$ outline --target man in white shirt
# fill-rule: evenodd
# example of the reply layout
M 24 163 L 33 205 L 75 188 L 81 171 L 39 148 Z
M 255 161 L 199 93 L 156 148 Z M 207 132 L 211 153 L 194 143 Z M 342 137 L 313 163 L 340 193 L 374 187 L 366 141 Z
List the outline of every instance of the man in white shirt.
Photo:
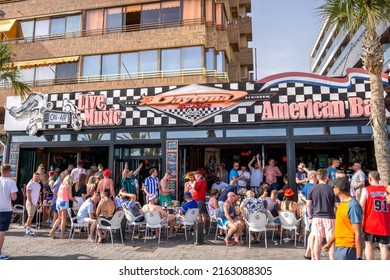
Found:
M 257 155 L 253 157 L 251 161 L 248 163 L 248 167 L 250 171 L 250 186 L 251 188 L 255 193 L 257 196 L 259 193 L 259 187 L 260 185 L 263 181 L 263 175 L 262 166 L 260 160 L 260 156 L 258 153 Z M 255 162 L 254 167 L 252 166 L 253 162 Z
M 246 165 L 244 164 L 241 165 L 241 170 L 238 171 L 239 178 L 238 183 L 238 194 L 243 195 L 245 195 L 247 191 L 247 189 L 246 189 L 249 184 L 250 180 L 250 174 L 246 169 Z
M 4 243 L 5 237 L 5 232 L 8 231 L 11 222 L 12 210 L 12 199 L 14 202 L 17 198 L 17 194 L 18 190 L 15 181 L 10 178 L 11 168 L 9 164 L 4 164 L 1 168 L 2 175 L 0 178 L 0 260 L 5 260 L 9 259 L 9 256 L 2 254 L 2 248 Z
M 77 167 L 75 168 L 71 171 L 71 176 L 73 177 L 73 181 L 75 184 L 78 180 L 81 173 L 87 174 L 86 168 L 85 170 L 83 167 L 83 161 L 81 160 L 79 160 L 77 164 Z
M 351 180 L 350 184 L 351 188 L 350 193 L 351 191 L 351 196 L 356 198 L 357 201 L 360 201 L 361 194 L 362 190 L 365 185 L 365 183 L 366 177 L 364 173 L 361 169 L 361 165 L 359 162 L 355 162 L 352 167 L 353 170 L 355 171 L 352 177 L 351 176 Z
M 216 189 L 221 193 L 225 188 L 229 186 L 226 182 L 221 182 L 220 178 L 218 177 L 216 177 L 215 182 L 212 186 L 212 189 Z
M 32 221 L 37 210 L 38 204 L 38 202 L 42 202 L 40 200 L 40 194 L 41 186 L 39 182 L 40 182 L 40 174 L 38 173 L 34 173 L 32 180 L 28 183 L 27 188 L 27 194 L 26 209 L 28 214 L 28 218 L 26 223 L 25 226 L 26 230 L 25 234 L 31 237 L 35 236 L 35 233 L 31 231 L 31 227 Z

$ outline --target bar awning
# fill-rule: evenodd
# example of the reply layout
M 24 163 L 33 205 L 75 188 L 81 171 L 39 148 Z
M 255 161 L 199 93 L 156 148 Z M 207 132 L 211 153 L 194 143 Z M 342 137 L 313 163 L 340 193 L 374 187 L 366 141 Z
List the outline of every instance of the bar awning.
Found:
M 12 67 L 28 67 L 35 66 L 48 65 L 57 64 L 61 63 L 74 62 L 79 60 L 79 56 L 72 56 L 68 57 L 64 57 L 48 59 L 36 60 L 25 61 L 15 62 L 12 65 Z
M 7 20 L 1 20 L 0 23 L 0 33 L 7 32 L 9 32 L 15 23 L 16 21 L 16 19 L 9 19 Z

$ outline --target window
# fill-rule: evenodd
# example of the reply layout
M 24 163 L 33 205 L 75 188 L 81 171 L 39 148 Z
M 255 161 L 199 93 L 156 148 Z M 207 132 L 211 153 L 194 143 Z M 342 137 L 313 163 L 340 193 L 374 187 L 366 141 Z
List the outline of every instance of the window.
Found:
M 162 50 L 161 57 L 161 69 L 162 71 L 171 70 L 178 70 L 181 68 L 180 65 L 180 50 L 179 48 L 177 49 L 168 49 Z
M 153 3 L 155 4 L 150 4 L 142 5 L 141 18 L 141 24 L 150 24 L 159 23 L 160 21 L 160 3 Z
M 121 74 L 125 73 L 125 74 L 129 73 L 134 73 L 138 72 L 138 67 L 139 53 L 137 52 L 133 52 L 129 53 L 122 53 L 121 56 L 121 63 L 120 68 Z M 136 77 L 132 77 L 130 78 L 134 78 Z
M 85 56 L 83 59 L 82 76 L 91 76 L 100 75 L 101 71 L 100 70 L 100 64 L 101 56 L 99 55 L 94 55 L 92 56 Z
M 158 65 L 157 67 L 158 58 L 158 54 L 157 50 L 152 50 L 148 51 L 143 51 L 139 52 L 140 58 L 139 71 L 141 72 L 158 71 Z
M 62 34 L 65 33 L 65 18 L 63 17 L 61 18 L 55 18 L 51 19 L 50 32 L 51 36 L 52 35 Z
M 122 8 L 120 7 L 118 8 L 116 8 L 106 9 L 106 13 L 105 28 L 109 30 L 106 31 L 109 33 L 119 33 L 121 32 L 122 20 L 123 15 L 122 12 Z
M 26 38 L 33 37 L 34 35 L 34 21 L 32 20 L 28 21 L 21 21 L 20 24 L 19 29 L 19 33 L 18 37 L 22 38 Z
M 37 20 L 35 23 L 35 37 L 44 36 L 48 36 L 49 34 L 49 29 L 50 21 L 49 19 L 46 19 L 42 20 Z
M 107 75 L 118 74 L 118 70 L 119 54 L 111 54 L 107 55 L 103 55 L 102 58 L 102 75 Z
M 217 69 L 216 67 L 217 72 L 226 72 L 226 63 L 225 52 L 223 51 L 218 51 L 217 54 L 216 58 L 217 62 Z
M 221 130 L 216 130 L 212 131 L 208 130 L 191 130 L 187 131 L 168 131 L 167 134 L 167 138 L 170 139 L 183 139 L 187 138 L 191 139 L 200 138 L 204 138 L 219 137 L 217 138 L 223 137 L 223 131 Z
M 75 63 L 65 63 L 57 64 L 56 67 L 56 73 L 55 78 L 58 79 L 62 79 L 77 78 L 77 70 L 78 66 L 77 62 L 73 62 Z
M 70 16 L 67 16 L 66 19 L 66 32 L 69 33 L 74 32 L 78 32 L 80 31 L 81 21 L 81 15 L 74 15 Z
M 215 49 L 213 48 L 209 48 L 211 49 L 207 49 L 206 48 L 205 53 L 206 69 L 209 70 L 216 70 L 215 64 Z
M 86 12 L 86 30 L 90 30 L 101 29 L 103 28 L 103 21 L 104 17 L 103 14 L 104 10 L 102 9 L 98 9 L 100 10 L 91 10 Z
M 130 30 L 139 30 L 139 26 L 141 22 L 141 5 L 133 5 L 135 6 L 130 6 L 126 7 L 126 14 L 125 16 L 126 24 Z
M 200 19 L 201 17 L 201 1 L 199 0 L 186 0 L 188 1 L 183 1 L 183 20 Z
M 50 80 L 54 80 L 55 76 L 55 72 L 56 66 L 54 65 L 50 65 L 46 66 L 40 66 L 35 68 L 35 81 Z
M 199 45 L 195 47 L 188 47 L 182 48 L 182 68 L 184 69 L 188 69 L 201 68 L 202 66 L 202 49 Z
M 24 68 L 20 69 L 21 79 L 21 81 L 25 82 L 29 82 L 34 81 L 35 71 L 35 67 L 31 68 Z
M 171 21 L 179 21 L 181 17 L 180 14 L 180 1 L 163 1 L 161 4 L 161 20 L 162 22 Z
M 269 137 L 282 136 L 286 136 L 287 134 L 286 129 L 284 128 L 274 128 L 272 129 L 252 129 L 232 130 L 226 130 L 226 137 Z

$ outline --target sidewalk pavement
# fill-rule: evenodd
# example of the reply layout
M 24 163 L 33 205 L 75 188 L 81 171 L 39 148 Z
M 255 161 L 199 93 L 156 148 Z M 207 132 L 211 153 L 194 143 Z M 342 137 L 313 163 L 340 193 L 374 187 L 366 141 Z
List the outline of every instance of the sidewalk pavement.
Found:
M 42 225 L 40 229 L 31 228 L 38 236 L 32 237 L 25 236 L 24 228 L 19 224 L 12 223 L 6 235 L 2 253 L 10 256 L 11 260 L 127 260 L 131 259 L 136 260 L 228 260 L 304 260 L 305 249 L 302 242 L 298 242 L 295 248 L 293 240 L 287 243 L 279 244 L 271 240 L 271 231 L 267 232 L 268 249 L 264 245 L 264 240 L 259 244 L 252 244 L 250 250 L 247 243 L 243 246 L 238 246 L 226 247 L 222 240 L 214 241 L 215 230 L 213 230 L 211 235 L 204 234 L 204 243 L 200 245 L 194 245 L 194 235 L 189 236 L 188 241 L 185 241 L 184 233 L 179 232 L 176 238 L 167 240 L 164 230 L 161 236 L 161 243 L 157 245 L 157 239 L 148 239 L 145 244 L 143 239 L 134 238 L 134 242 L 130 241 L 131 235 L 126 231 L 124 246 L 120 241 L 114 240 L 114 246 L 112 246 L 110 240 L 99 244 L 88 242 L 86 232 L 76 233 L 74 239 L 53 239 L 49 237 L 49 229 L 48 225 Z M 327 255 L 323 259 L 328 259 Z

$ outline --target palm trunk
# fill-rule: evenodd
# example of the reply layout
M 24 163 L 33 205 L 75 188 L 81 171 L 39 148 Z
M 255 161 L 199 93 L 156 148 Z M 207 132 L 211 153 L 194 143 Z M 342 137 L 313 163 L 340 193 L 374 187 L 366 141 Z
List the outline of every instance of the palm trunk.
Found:
M 389 184 L 390 180 L 390 160 L 389 147 L 387 125 L 387 121 L 385 112 L 384 99 L 384 93 L 382 80 L 380 74 L 370 74 L 371 92 L 371 123 L 373 130 L 374 146 L 376 162 L 378 171 L 381 176 L 381 183 L 385 185 Z
M 375 28 L 370 28 L 367 25 L 362 46 L 362 61 L 370 76 L 371 96 L 371 123 L 373 130 L 374 147 L 377 169 L 381 177 L 381 182 L 384 186 L 390 183 L 390 160 L 388 136 L 384 97 L 385 95 L 381 76 L 383 65 L 383 58 L 382 49 L 379 36 L 377 34 Z

